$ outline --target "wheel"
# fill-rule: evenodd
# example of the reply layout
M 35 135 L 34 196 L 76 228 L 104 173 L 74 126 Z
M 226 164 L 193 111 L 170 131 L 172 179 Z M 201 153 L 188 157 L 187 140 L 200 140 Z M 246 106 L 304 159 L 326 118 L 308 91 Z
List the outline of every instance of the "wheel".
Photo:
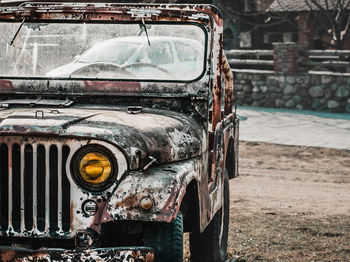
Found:
M 180 210 L 175 220 L 171 223 L 155 223 L 151 224 L 146 228 L 144 236 L 144 246 L 152 247 L 155 252 L 155 262 L 183 262 L 183 218 Z
M 190 234 L 190 240 L 191 262 L 220 262 L 225 261 L 226 257 L 227 245 L 228 237 L 229 215 L 230 198 L 229 191 L 229 184 L 228 173 L 225 169 L 224 176 L 223 205 L 219 211 L 215 214 L 212 220 L 204 231 L 203 233 L 195 232 Z

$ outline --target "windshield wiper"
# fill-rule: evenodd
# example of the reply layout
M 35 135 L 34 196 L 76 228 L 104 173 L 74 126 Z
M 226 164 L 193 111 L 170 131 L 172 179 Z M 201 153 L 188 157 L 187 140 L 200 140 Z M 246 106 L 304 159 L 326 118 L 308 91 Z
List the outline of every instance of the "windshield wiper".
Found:
M 12 46 L 18 34 L 23 26 L 25 22 L 25 17 L 22 22 L 16 32 L 14 36 L 9 45 Z
M 147 28 L 143 17 L 142 19 L 141 22 L 142 20 L 142 25 L 144 29 L 148 42 L 149 46 L 151 46 L 151 44 L 149 38 Z
M 52 106 L 59 107 L 68 107 L 73 104 L 73 101 L 68 99 L 64 100 L 50 99 L 44 99 L 39 98 L 35 99 L 10 99 L 2 101 L 0 101 L 0 108 L 8 108 L 12 106 L 27 106 L 31 107 L 40 106 L 48 107 Z

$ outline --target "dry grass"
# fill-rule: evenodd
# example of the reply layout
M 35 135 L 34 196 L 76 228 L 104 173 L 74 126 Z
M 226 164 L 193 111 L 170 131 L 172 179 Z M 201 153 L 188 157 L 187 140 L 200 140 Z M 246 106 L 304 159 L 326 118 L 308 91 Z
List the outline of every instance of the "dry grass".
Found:
M 350 261 L 350 151 L 308 147 L 286 146 L 265 143 L 241 142 L 240 147 L 240 178 L 231 180 L 230 184 L 231 194 L 231 212 L 229 233 L 228 256 L 240 262 L 249 261 Z M 188 235 L 185 239 L 185 261 L 190 261 L 190 256 L 188 248 Z
M 322 219 L 312 219 L 301 216 L 291 216 L 274 213 L 269 214 L 256 214 L 247 216 L 243 214 L 236 215 L 231 217 L 229 244 L 228 252 L 230 257 L 238 257 L 237 261 L 337 261 L 350 261 L 350 216 L 338 216 L 326 217 Z

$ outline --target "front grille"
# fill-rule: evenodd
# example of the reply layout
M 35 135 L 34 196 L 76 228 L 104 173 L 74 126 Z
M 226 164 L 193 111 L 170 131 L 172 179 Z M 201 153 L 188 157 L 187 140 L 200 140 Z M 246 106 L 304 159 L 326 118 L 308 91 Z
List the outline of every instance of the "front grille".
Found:
M 67 177 L 66 170 L 66 165 L 70 150 L 68 146 L 63 143 L 37 142 L 19 137 L 0 137 L 0 202 L 1 206 L 0 213 L 0 225 L 2 234 L 10 236 L 31 234 L 38 235 L 50 235 L 63 234 L 70 231 L 70 203 L 71 199 L 70 194 L 70 183 Z

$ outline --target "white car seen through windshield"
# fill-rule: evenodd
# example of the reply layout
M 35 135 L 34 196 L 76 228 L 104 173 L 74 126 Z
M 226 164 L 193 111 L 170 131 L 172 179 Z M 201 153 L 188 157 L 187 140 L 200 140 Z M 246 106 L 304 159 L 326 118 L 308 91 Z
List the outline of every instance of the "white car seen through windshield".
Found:
M 68 77 L 70 78 L 83 77 L 134 79 L 136 77 L 139 79 L 176 79 L 188 80 L 193 79 L 199 76 L 203 69 L 203 48 L 198 41 L 185 38 L 175 37 L 155 37 L 136 36 L 132 37 L 124 37 L 109 39 L 95 45 L 76 58 L 76 60 L 70 63 L 54 69 L 47 73 L 47 77 Z
M 97 79 L 108 79 L 142 81 L 162 80 L 167 81 L 191 81 L 197 79 L 203 74 L 205 67 L 205 59 L 206 33 L 200 26 L 192 24 L 155 24 L 143 25 L 138 23 L 132 24 L 70 23 L 33 23 L 21 22 L 6 23 L 0 22 L 0 29 L 4 34 L 0 41 L 0 76 L 20 78 L 25 77 L 38 78 Z

